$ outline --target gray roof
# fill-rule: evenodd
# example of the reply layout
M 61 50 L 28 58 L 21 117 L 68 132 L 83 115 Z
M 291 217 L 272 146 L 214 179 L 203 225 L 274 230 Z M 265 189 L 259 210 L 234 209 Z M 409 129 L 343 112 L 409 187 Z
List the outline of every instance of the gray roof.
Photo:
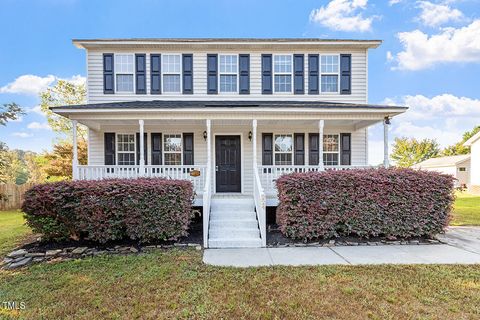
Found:
M 445 157 L 431 158 L 417 164 L 412 167 L 416 168 L 422 168 L 437 167 L 454 166 L 465 161 L 470 159 L 470 154 L 465 155 L 447 156 Z
M 396 109 L 400 111 L 408 109 L 407 107 L 399 106 L 364 104 L 306 101 L 236 101 L 238 100 L 230 101 L 198 101 L 154 100 L 148 101 L 111 102 L 106 103 L 86 104 L 51 107 L 52 110 L 63 109 L 169 109 L 192 108 L 246 108 L 253 107 L 278 109 L 285 108 L 300 108 L 323 109 L 333 109 L 337 108 L 342 109 L 356 108 L 373 109 Z

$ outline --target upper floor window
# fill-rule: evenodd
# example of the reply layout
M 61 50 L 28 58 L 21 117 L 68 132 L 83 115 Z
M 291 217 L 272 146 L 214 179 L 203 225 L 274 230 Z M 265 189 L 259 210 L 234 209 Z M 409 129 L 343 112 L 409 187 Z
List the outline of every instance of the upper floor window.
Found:
M 219 86 L 220 92 L 233 93 L 237 92 L 237 84 L 238 62 L 238 55 L 219 55 L 219 66 L 220 88 Z
M 134 92 L 134 54 L 116 54 L 115 57 L 115 63 L 116 85 L 116 92 Z
M 135 134 L 117 134 L 117 153 L 118 165 L 135 165 Z
M 182 134 L 164 134 L 164 165 L 182 165 Z
M 292 55 L 274 55 L 274 91 L 280 93 L 292 93 Z
M 163 85 L 163 92 L 168 93 L 181 93 L 181 55 L 166 54 L 162 56 L 162 63 Z
M 339 55 L 321 55 L 321 91 L 326 93 L 331 92 L 335 93 L 338 92 L 338 87 L 339 59 Z
M 293 153 L 293 139 L 291 134 L 279 134 L 275 135 L 274 144 L 275 142 L 274 151 L 274 155 L 275 165 L 292 165 Z
M 339 135 L 337 134 L 327 134 L 323 136 L 323 157 L 324 165 L 338 165 L 339 163 Z

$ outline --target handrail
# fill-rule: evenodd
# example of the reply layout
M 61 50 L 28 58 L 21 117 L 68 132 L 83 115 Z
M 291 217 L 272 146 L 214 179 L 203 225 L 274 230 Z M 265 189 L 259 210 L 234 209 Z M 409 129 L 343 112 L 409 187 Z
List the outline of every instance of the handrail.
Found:
M 208 247 L 209 222 L 210 209 L 211 193 L 211 170 L 205 170 L 207 171 L 206 175 L 205 184 L 203 192 L 203 238 L 204 248 Z
M 265 193 L 262 187 L 260 178 L 258 170 L 256 168 L 256 163 L 254 166 L 255 170 L 254 171 L 254 199 L 256 211 L 257 218 L 259 223 L 261 239 L 262 241 L 262 246 L 266 247 L 266 198 Z

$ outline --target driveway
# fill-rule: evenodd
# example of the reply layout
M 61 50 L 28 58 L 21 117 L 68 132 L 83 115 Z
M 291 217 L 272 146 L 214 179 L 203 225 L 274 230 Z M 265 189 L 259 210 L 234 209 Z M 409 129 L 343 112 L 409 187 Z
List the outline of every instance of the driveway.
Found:
M 262 248 L 214 249 L 205 249 L 203 260 L 206 264 L 221 266 L 246 267 L 282 265 L 354 265 L 377 264 L 480 264 L 480 227 L 451 227 L 446 234 L 438 237 L 445 244 L 415 245 L 397 245 L 363 246 L 315 247 Z

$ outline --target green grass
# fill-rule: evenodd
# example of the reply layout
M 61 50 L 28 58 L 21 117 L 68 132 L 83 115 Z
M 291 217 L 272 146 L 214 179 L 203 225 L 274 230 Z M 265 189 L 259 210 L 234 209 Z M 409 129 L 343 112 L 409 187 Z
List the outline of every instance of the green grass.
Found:
M 24 224 L 23 213 L 19 211 L 14 210 L 10 211 L 0 211 L 0 259 L 13 248 L 21 242 L 25 237 L 31 233 L 30 229 Z
M 18 311 L 0 311 L 6 315 L 17 316 L 27 319 L 169 319 L 175 318 L 194 319 L 310 319 L 324 318 L 347 319 L 472 319 L 480 317 L 480 266 L 333 266 L 311 267 L 268 267 L 244 269 L 206 266 L 201 261 L 202 253 L 194 250 L 169 250 L 147 254 L 123 256 L 100 256 L 79 260 L 49 264 L 40 264 L 16 271 L 0 271 L 0 301 L 16 301 L 25 303 L 27 309 Z
M 457 226 L 474 225 L 480 225 L 480 196 L 469 195 L 469 194 L 463 192 L 461 193 L 457 193 L 457 198 L 455 202 L 453 214 L 453 219 L 451 225 Z

